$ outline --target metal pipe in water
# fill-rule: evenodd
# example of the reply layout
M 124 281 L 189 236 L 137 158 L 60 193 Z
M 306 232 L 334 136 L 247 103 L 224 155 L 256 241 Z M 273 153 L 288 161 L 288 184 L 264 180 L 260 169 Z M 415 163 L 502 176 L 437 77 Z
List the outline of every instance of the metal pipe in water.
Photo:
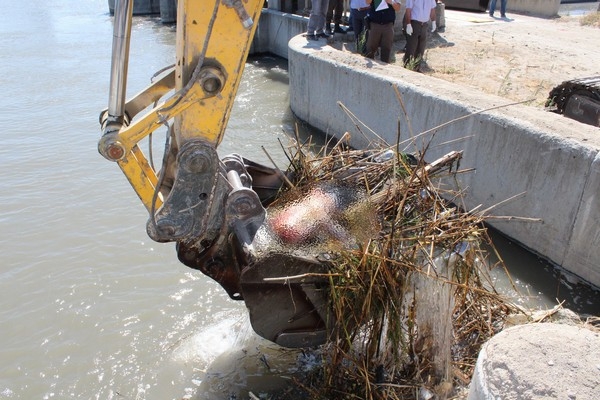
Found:
M 124 113 L 129 52 L 131 29 L 133 10 L 133 0 L 116 0 L 114 15 L 114 26 L 111 67 L 109 94 L 108 115 L 109 122 L 122 122 Z

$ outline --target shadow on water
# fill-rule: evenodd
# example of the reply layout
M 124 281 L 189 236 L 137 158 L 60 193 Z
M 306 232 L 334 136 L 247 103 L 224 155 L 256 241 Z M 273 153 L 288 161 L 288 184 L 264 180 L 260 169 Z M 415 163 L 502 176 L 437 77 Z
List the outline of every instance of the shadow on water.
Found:
M 496 284 L 500 292 L 514 297 L 519 304 L 533 310 L 540 309 L 549 309 L 559 304 L 579 314 L 583 317 L 600 315 L 600 305 L 597 301 L 600 297 L 600 290 L 583 282 L 577 277 L 560 268 L 553 265 L 530 252 L 497 231 L 489 227 L 489 233 L 493 243 L 500 256 L 504 260 L 508 273 L 519 293 L 515 293 L 510 288 L 511 284 L 502 272 L 496 272 Z M 490 261 L 495 262 L 498 258 L 492 257 Z
M 320 358 L 315 351 L 283 348 L 258 336 L 253 331 L 244 309 L 237 310 L 219 313 L 215 322 L 201 329 L 197 329 L 177 344 L 169 358 L 162 366 L 158 374 L 160 385 L 168 386 L 170 380 L 180 380 L 187 381 L 185 399 L 202 400 L 248 399 L 251 393 L 259 397 L 268 392 L 271 399 L 274 393 L 282 393 L 290 388 L 292 379 L 320 364 Z

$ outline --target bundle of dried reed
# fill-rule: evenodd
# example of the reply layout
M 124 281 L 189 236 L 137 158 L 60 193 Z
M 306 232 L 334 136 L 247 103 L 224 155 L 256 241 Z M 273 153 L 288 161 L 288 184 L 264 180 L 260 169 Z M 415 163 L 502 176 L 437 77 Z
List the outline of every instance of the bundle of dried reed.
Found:
M 287 151 L 294 174 L 293 191 L 321 182 L 334 181 L 367 193 L 360 212 L 350 213 L 346 225 L 351 232 L 367 232 L 350 246 L 337 251 L 333 260 L 329 286 L 333 326 L 330 340 L 323 350 L 323 362 L 318 370 L 298 384 L 310 399 L 409 399 L 448 398 L 469 383 L 480 345 L 501 329 L 505 316 L 517 309 L 496 293 L 489 277 L 486 250 L 491 244 L 487 234 L 482 213 L 466 212 L 460 208 L 460 193 L 446 188 L 443 183 L 456 175 L 461 153 L 454 151 L 431 163 L 423 163 L 423 158 L 399 152 L 393 147 L 382 147 L 369 151 L 348 149 L 342 142 L 332 148 L 315 153 L 309 145 L 295 145 Z

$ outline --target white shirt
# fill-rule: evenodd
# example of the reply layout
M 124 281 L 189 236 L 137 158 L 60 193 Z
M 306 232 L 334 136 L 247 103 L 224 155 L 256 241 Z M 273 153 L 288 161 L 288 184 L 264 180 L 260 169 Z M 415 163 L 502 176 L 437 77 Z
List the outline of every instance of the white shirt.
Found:
M 366 0 L 350 0 L 350 8 L 353 9 L 359 9 L 364 8 L 369 6 L 370 5 L 366 3 Z
M 421 22 L 427 22 L 430 20 L 431 10 L 436 7 L 436 0 L 407 0 L 406 7 L 411 9 L 411 20 L 415 20 Z

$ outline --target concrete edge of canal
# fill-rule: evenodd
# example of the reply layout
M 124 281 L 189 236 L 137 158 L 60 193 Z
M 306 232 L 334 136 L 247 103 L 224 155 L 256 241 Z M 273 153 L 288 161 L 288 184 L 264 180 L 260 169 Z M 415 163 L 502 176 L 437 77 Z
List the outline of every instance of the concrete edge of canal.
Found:
M 594 399 L 600 389 L 600 333 L 579 326 L 553 323 L 538 323 L 511 327 L 499 333 L 483 345 L 478 358 L 469 391 L 468 400 L 495 399 L 509 400 L 514 399 Z
M 519 220 L 489 219 L 490 225 L 535 253 L 596 286 L 600 286 L 600 237 L 594 215 L 600 215 L 600 199 L 596 194 L 600 187 L 600 139 L 598 129 L 537 108 L 521 105 L 507 106 L 508 100 L 407 70 L 398 65 L 384 64 L 332 48 L 322 41 L 308 43 L 301 35 L 290 39 L 288 52 L 290 87 L 290 107 L 297 117 L 328 134 L 340 136 L 347 131 L 352 135 L 351 145 L 358 148 L 368 146 L 375 136 L 361 134 L 348 114 L 337 104 L 338 100 L 364 125 L 361 130 L 367 133 L 370 128 L 389 143 L 396 143 L 398 130 L 402 140 L 432 129 L 430 133 L 419 137 L 406 151 L 418 150 L 429 143 L 428 158 L 434 159 L 453 150 L 464 150 L 461 168 L 473 168 L 475 172 L 462 175 L 459 180 L 461 187 L 466 189 L 465 204 L 468 209 L 493 207 L 514 196 L 521 196 L 492 209 L 488 215 L 540 219 L 542 222 L 524 222 Z M 394 86 L 398 89 L 408 117 L 404 117 Z
M 535 218 L 542 222 L 490 220 L 490 225 L 534 253 L 591 284 L 600 288 L 600 234 L 594 216 L 600 214 L 600 199 L 596 194 L 600 188 L 600 137 L 598 129 L 540 109 L 523 105 L 506 106 L 507 100 L 435 78 L 408 71 L 398 65 L 381 63 L 335 49 L 322 40 L 308 43 L 300 34 L 306 31 L 306 17 L 264 9 L 251 51 L 257 53 L 269 52 L 289 59 L 290 107 L 298 118 L 326 133 L 339 137 L 348 130 L 352 135 L 352 146 L 365 147 L 374 136 L 364 137 L 356 128 L 353 122 L 336 102 L 341 101 L 364 125 L 362 131 L 372 130 L 390 143 L 395 143 L 399 128 L 403 141 L 409 137 L 409 132 L 416 134 L 442 125 L 475 112 L 479 113 L 434 130 L 434 134 L 421 136 L 408 151 L 419 149 L 425 143 L 431 143 L 428 155 L 432 160 L 452 150 L 464 150 L 461 168 L 474 168 L 475 172 L 462 175 L 459 182 L 466 191 L 466 206 L 470 209 L 479 206 L 483 209 L 494 206 L 516 195 L 523 195 L 492 210 L 489 215 L 498 216 Z M 394 87 L 398 89 L 410 120 L 403 116 Z M 522 24 L 514 24 L 517 31 Z

